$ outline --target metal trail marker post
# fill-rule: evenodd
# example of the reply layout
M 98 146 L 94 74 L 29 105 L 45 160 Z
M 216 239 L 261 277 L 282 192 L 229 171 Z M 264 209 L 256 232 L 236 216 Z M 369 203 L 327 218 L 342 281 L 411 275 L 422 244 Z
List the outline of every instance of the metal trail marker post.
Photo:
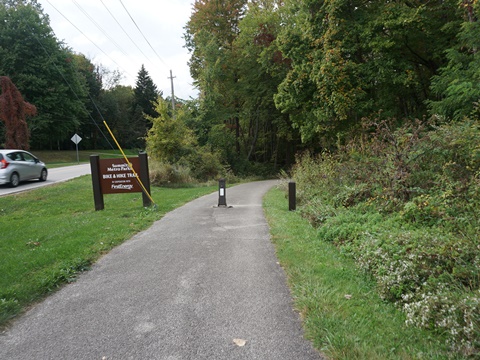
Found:
M 296 209 L 296 183 L 294 182 L 289 182 L 288 185 L 288 191 L 289 197 L 288 195 L 289 203 L 289 211 L 295 211 Z
M 218 206 L 223 206 L 227 207 L 226 198 L 226 181 L 223 177 L 222 179 L 219 179 L 219 193 L 218 191 L 219 197 L 218 202 Z
M 79 135 L 75 133 L 70 140 L 76 144 L 76 151 L 77 159 L 77 163 L 79 163 L 79 159 L 78 144 L 82 139 Z

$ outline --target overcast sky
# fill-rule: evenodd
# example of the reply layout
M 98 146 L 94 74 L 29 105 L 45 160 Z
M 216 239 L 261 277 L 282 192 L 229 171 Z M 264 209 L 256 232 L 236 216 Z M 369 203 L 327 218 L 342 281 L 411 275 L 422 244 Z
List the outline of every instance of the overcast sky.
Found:
M 84 54 L 96 64 L 101 64 L 111 70 L 118 69 L 124 76 L 121 84 L 134 86 L 138 72 L 143 64 L 159 90 L 163 91 L 164 97 L 171 95 L 170 70 L 174 73 L 174 95 L 185 100 L 198 95 L 193 86 L 188 67 L 189 53 L 184 47 L 185 42 L 183 38 L 184 28 L 190 17 L 193 0 L 38 0 L 44 11 L 50 17 L 50 24 L 58 39 L 65 42 L 73 51 Z

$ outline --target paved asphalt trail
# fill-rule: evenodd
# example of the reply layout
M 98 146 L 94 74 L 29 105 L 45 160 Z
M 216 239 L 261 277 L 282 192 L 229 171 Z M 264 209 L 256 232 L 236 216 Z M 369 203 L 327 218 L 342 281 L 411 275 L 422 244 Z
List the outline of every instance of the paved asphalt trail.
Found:
M 298 314 L 292 310 L 292 303 L 284 272 L 277 263 L 261 204 L 262 195 L 274 185 L 274 180 L 240 185 L 227 189 L 227 203 L 231 208 L 217 207 L 218 195 L 212 194 L 198 199 L 168 214 L 149 229 L 137 235 L 105 256 L 88 272 L 84 274 L 74 283 L 66 286 L 20 318 L 7 332 L 0 336 L 0 359 L 107 359 L 296 359 L 322 359 L 304 338 Z M 234 344 L 233 339 L 243 339 L 247 341 L 243 348 Z

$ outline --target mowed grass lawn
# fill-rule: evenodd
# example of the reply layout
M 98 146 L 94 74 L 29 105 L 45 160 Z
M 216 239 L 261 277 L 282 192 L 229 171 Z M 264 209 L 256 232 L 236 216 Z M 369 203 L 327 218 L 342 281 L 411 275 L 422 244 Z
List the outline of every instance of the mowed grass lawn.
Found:
M 91 179 L 89 175 L 68 182 L 14 195 L 0 197 L 0 327 L 4 327 L 8 321 L 20 313 L 31 304 L 41 299 L 63 284 L 73 281 L 78 273 L 85 270 L 103 254 L 131 237 L 136 233 L 147 228 L 166 213 L 198 197 L 215 191 L 218 187 L 164 188 L 152 187 L 152 196 L 158 208 L 143 208 L 141 193 L 105 195 L 105 210 L 95 212 Z
M 45 150 L 32 150 L 31 152 L 41 160 L 46 163 L 48 168 L 53 168 L 62 166 L 75 165 L 79 163 L 90 163 L 90 156 L 94 154 L 109 158 L 116 157 L 121 157 L 123 156 L 119 150 L 79 150 L 78 155 L 78 161 L 77 158 L 77 152 L 73 150 L 53 151 Z M 126 156 L 131 157 L 138 156 L 138 152 L 128 149 L 124 150 Z

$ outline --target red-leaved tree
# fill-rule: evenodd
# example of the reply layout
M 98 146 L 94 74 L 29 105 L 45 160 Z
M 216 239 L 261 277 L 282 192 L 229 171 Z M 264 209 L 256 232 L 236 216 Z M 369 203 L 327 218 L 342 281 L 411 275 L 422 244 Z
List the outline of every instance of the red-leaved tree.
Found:
M 21 94 L 9 77 L 4 76 L 0 76 L 0 86 L 1 90 L 0 97 L 0 120 L 4 122 L 6 127 L 6 135 L 5 144 L 6 148 L 29 150 L 29 136 L 30 136 L 26 120 L 26 115 L 33 116 L 38 112 L 35 106 L 27 102 L 25 102 Z

